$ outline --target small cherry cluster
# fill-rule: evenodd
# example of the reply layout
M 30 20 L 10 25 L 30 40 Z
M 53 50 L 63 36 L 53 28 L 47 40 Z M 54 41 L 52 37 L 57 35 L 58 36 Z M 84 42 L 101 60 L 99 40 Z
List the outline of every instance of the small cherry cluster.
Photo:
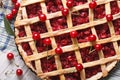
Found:
M 11 12 L 12 13 L 7 14 L 6 17 L 8 20 L 12 20 L 13 18 L 17 13 L 20 6 L 20 3 L 17 2 L 17 0 L 12 0 L 13 5 L 14 3 L 14 7 Z
M 12 60 L 14 59 L 14 54 L 12 53 L 8 53 L 7 55 L 7 59 L 11 61 Z M 16 75 L 19 76 L 21 76 L 23 73 L 22 69 L 17 69 L 16 71 Z

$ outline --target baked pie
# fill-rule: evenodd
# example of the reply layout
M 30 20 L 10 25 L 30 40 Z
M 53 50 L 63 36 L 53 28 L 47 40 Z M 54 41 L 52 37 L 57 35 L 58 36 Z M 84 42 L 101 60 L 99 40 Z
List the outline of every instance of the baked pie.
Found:
M 120 1 L 118 0 L 22 0 L 15 23 L 15 32 L 16 38 L 15 38 L 17 46 L 21 56 L 22 56 L 27 66 L 33 70 L 36 74 L 39 77 L 46 80 L 96 80 L 101 78 L 107 76 L 109 71 L 112 69 L 120 58 L 120 5 Z

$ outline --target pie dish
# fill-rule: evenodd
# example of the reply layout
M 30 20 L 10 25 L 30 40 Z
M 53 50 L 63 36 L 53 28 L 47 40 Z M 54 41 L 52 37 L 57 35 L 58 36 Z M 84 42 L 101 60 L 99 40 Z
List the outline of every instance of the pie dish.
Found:
M 101 78 L 107 76 L 109 72 L 113 68 L 120 58 L 120 23 L 120 1 L 118 0 L 22 0 L 15 23 L 15 32 L 16 38 L 15 38 L 17 46 L 21 56 L 23 57 L 23 59 L 28 67 L 32 69 L 36 74 L 39 77 L 46 80 L 96 80 Z

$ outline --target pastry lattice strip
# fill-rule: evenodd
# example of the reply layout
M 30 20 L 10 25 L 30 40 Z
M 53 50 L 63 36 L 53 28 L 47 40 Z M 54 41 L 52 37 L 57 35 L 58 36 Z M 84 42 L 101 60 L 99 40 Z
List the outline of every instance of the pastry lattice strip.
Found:
M 22 5 L 20 9 L 21 9 L 23 18 L 23 20 L 17 20 L 15 24 L 16 29 L 21 25 L 28 25 L 24 27 L 26 31 L 27 37 L 19 38 L 18 36 L 16 39 L 16 43 L 18 44 L 24 42 L 29 42 L 29 43 L 31 46 L 32 52 L 33 50 L 33 55 L 29 56 L 24 56 L 26 55 L 22 54 L 26 60 L 26 64 L 27 62 L 30 66 L 30 62 L 29 64 L 30 61 L 35 61 L 37 69 L 36 70 L 39 76 L 40 75 L 41 75 L 42 70 L 41 67 L 38 66 L 38 64 L 40 65 L 39 59 L 43 58 L 44 57 L 48 57 L 47 52 L 43 52 L 40 54 L 38 54 L 37 49 L 36 50 L 34 42 L 31 36 L 32 34 L 30 30 L 30 26 L 29 25 L 34 23 L 39 22 L 39 18 L 37 17 L 30 19 L 27 18 L 27 15 L 25 7 L 26 6 L 33 3 L 40 2 L 44 2 L 44 0 L 35 0 L 35 2 L 31 1 L 33 0 L 28 1 L 29 3 L 28 2 L 27 4 L 27 0 L 22 0 L 25 1 L 23 5 Z M 54 37 L 51 36 L 56 36 L 66 33 L 68 33 L 74 30 L 80 30 L 91 27 L 92 31 L 93 34 L 97 34 L 94 31 L 94 27 L 92 27 L 100 24 L 105 23 L 107 22 L 105 18 L 102 19 L 99 19 L 95 21 L 91 20 L 89 20 L 89 23 L 87 23 L 73 27 L 71 23 L 69 26 L 70 21 L 69 20 L 71 19 L 67 20 L 68 24 L 69 25 L 67 29 L 55 31 L 52 31 L 52 30 L 50 26 L 47 26 L 47 28 L 49 27 L 50 31 L 49 29 L 47 33 L 45 33 L 41 34 L 41 38 L 50 37 L 53 43 L 54 42 L 55 44 L 55 40 Z M 100 57 L 100 60 L 99 60 L 95 62 L 98 63 L 100 64 L 91 64 L 93 62 L 84 63 L 83 64 L 82 61 L 83 60 L 78 60 L 79 63 L 81 63 L 84 65 L 84 68 L 91 67 L 97 65 L 102 65 L 112 61 L 115 61 L 120 58 L 119 57 L 115 55 L 115 56 L 107 58 Z M 113 36 L 116 35 L 111 33 L 114 33 L 115 31 L 110 30 L 110 33 L 112 34 L 111 37 L 106 39 L 97 40 L 96 43 L 102 44 L 103 43 L 113 42 L 114 47 L 116 47 L 117 47 L 117 48 L 115 48 L 115 51 L 119 51 L 119 52 L 115 52 L 119 55 L 120 53 L 119 49 L 118 49 L 118 46 L 116 41 L 120 40 L 120 36 L 119 35 L 117 36 Z M 76 54 L 79 48 L 89 47 L 87 46 L 91 46 L 93 45 L 89 42 L 84 42 L 86 43 L 78 43 L 79 47 L 73 44 L 73 45 L 62 47 L 64 53 L 65 52 L 71 51 L 75 50 Z M 61 74 L 70 73 L 73 71 L 77 72 L 76 71 L 74 66 L 73 68 L 65 69 L 58 68 L 58 70 L 49 72 L 48 73 L 44 73 L 44 75 L 49 76 L 53 76 Z M 48 20 L 46 21 L 47 25 L 50 25 L 49 19 L 60 16 L 62 16 L 61 12 L 59 11 L 55 13 L 48 14 L 46 10 L 45 12 L 43 9 L 44 12 L 47 16 Z M 88 8 L 88 3 L 82 5 L 74 7 L 72 11 L 73 12 L 86 8 Z M 106 4 L 106 8 L 109 8 L 109 3 L 107 3 L 115 0 L 98 0 L 97 3 L 98 5 L 102 4 Z M 120 18 L 120 13 L 119 13 L 115 15 L 113 15 L 114 19 L 114 20 Z M 54 48 L 56 48 L 56 45 L 52 45 L 53 49 L 48 51 L 49 53 L 54 52 Z M 39 4 L 44 7 L 45 9 L 45 4 L 43 3 Z M 111 26 L 108 27 L 111 27 L 112 23 L 112 22 L 107 23 Z M 61 76 L 61 80 L 64 80 L 64 76 Z M 66 1 L 62 0 L 64 6 L 65 3 L 65 2 Z M 74 44 L 75 42 L 76 44 L 76 40 L 72 40 Z M 71 18 L 71 14 L 67 15 L 70 16 L 67 18 Z M 85 76 L 85 75 L 81 78 L 84 80 Z M 92 14 L 88 14 L 93 18 Z M 58 72 L 62 72 L 58 74 L 55 73 Z M 54 56 L 57 58 L 60 56 Z M 103 55 L 103 53 L 99 53 L 102 55 Z M 55 60 L 59 60 L 60 61 L 59 59 L 55 59 Z M 105 59 L 106 61 L 105 63 L 104 61 Z M 18 46 L 22 47 L 19 45 L 18 45 Z M 66 49 L 70 48 L 69 49 L 69 50 Z M 88 63 L 89 65 L 89 66 L 87 65 Z M 81 72 L 84 73 L 84 72 L 85 71 Z M 29 33 L 28 31 L 29 28 Z M 60 32 L 62 33 L 57 33 Z M 53 54 L 48 54 L 51 55 Z M 66 7 L 65 5 L 64 7 Z M 81 56 L 80 54 L 79 56 Z M 94 63 L 95 63 L 94 61 L 93 61 Z M 101 63 L 99 63 L 100 61 Z M 108 12 L 109 14 L 109 11 Z M 71 22 L 72 24 L 72 21 Z M 86 44 L 88 45 L 85 45 Z M 103 61 L 103 64 L 102 62 Z

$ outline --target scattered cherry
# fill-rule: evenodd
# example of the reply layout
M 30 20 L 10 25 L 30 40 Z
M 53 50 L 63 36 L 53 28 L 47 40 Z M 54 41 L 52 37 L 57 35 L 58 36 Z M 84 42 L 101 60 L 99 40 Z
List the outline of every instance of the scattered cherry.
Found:
M 73 7 L 73 0 L 68 0 L 66 3 L 67 7 L 69 8 Z
M 66 8 L 62 9 L 62 14 L 63 16 L 67 16 L 69 12 L 70 11 Z
M 72 38 L 76 38 L 78 34 L 78 32 L 77 31 L 74 31 L 70 32 L 71 39 Z
M 7 56 L 8 59 L 11 60 L 14 58 L 14 54 L 12 53 L 8 53 Z
M 92 9 L 94 9 L 97 5 L 96 1 L 93 1 L 89 3 L 89 7 Z
M 113 20 L 113 16 L 110 14 L 106 15 L 107 22 L 108 21 L 112 21 Z
M 44 14 L 39 14 L 39 17 L 40 21 L 44 22 L 46 19 L 46 15 Z
M 96 40 L 96 36 L 93 34 L 88 37 L 88 41 L 92 41 L 91 42 Z
M 6 17 L 8 20 L 12 20 L 13 16 L 11 13 L 7 15 L 6 16 Z
M 17 9 L 20 7 L 20 3 L 18 1 L 16 4 L 15 2 L 14 8 Z
M 49 44 L 50 46 L 51 42 L 50 38 L 45 38 L 43 41 L 44 44 L 48 46 Z
M 35 40 L 39 40 L 40 38 L 40 34 L 37 32 L 33 32 L 32 34 L 32 38 Z
M 80 63 L 79 63 L 75 65 L 77 71 L 81 71 L 83 69 L 83 65 Z
M 57 47 L 55 50 L 56 54 L 60 54 L 59 55 L 63 53 L 63 51 L 61 47 Z
M 13 16 L 17 14 L 17 10 L 16 9 L 12 9 L 12 14 Z
M 98 51 L 100 51 L 102 48 L 101 44 L 97 44 L 93 47 Z
M 21 76 L 23 73 L 22 69 L 17 69 L 16 71 L 16 75 L 19 76 Z
M 15 4 L 17 1 L 18 0 L 11 0 L 13 1 L 11 2 Z

